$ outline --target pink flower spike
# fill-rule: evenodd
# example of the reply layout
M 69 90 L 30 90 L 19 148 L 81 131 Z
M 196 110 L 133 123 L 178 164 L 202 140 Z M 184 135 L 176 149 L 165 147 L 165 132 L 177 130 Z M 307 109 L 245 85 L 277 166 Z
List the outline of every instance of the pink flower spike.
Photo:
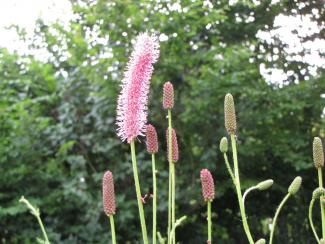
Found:
M 202 188 L 202 194 L 205 201 L 212 201 L 214 198 L 215 193 L 213 177 L 208 169 L 202 169 L 200 173 L 201 182 Z
M 179 159 L 179 154 L 177 138 L 176 132 L 172 127 L 172 160 L 174 163 L 178 161 Z M 167 157 L 169 161 L 169 142 L 168 138 L 169 130 L 167 127 L 166 132 L 167 148 Z
M 172 83 L 168 81 L 168 82 L 165 83 L 163 87 L 163 108 L 166 109 L 172 109 L 174 105 L 174 91 Z
M 118 98 L 117 111 L 117 135 L 124 141 L 125 139 L 129 143 L 137 137 L 139 136 L 143 136 L 145 131 L 145 126 L 147 122 L 147 111 L 148 97 L 150 85 L 150 80 L 154 69 L 153 64 L 158 61 L 159 53 L 159 44 L 156 34 L 149 35 L 147 32 L 138 35 L 131 55 L 128 62 L 121 85 L 121 91 Z
M 115 214 L 116 209 L 115 196 L 114 187 L 113 176 L 111 172 L 109 171 L 107 171 L 104 173 L 102 185 L 103 203 L 104 212 L 108 215 L 112 215 Z
M 146 128 L 146 142 L 147 150 L 150 154 L 157 153 L 158 151 L 158 144 L 157 133 L 155 127 L 150 124 L 148 124 Z

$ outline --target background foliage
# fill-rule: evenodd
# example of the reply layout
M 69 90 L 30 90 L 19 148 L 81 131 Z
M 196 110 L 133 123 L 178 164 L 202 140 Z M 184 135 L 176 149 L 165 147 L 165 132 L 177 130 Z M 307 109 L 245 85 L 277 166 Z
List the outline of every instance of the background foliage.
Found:
M 161 42 L 161 55 L 152 80 L 149 119 L 158 129 L 161 150 L 158 155 L 159 230 L 164 234 L 166 228 L 167 188 L 168 180 L 164 133 L 167 122 L 161 105 L 162 83 L 171 79 L 176 89 L 176 107 L 173 112 L 180 143 L 181 159 L 177 166 L 177 216 L 188 215 L 188 221 L 176 231 L 180 243 L 205 243 L 205 207 L 200 193 L 199 170 L 204 167 L 212 170 L 216 184 L 217 197 L 213 204 L 213 218 L 214 238 L 221 243 L 243 243 L 244 236 L 235 195 L 218 147 L 220 138 L 226 134 L 223 124 L 223 97 L 229 91 L 235 96 L 238 121 L 239 162 L 244 189 L 266 178 L 273 178 L 277 184 L 267 193 L 254 193 L 249 197 L 247 209 L 254 239 L 268 236 L 268 225 L 276 207 L 294 176 L 301 175 L 304 181 L 302 191 L 286 206 L 280 219 L 275 241 L 279 243 L 312 243 L 313 239 L 307 220 L 307 208 L 311 194 L 317 183 L 312 161 L 311 146 L 313 136 L 324 136 L 325 121 L 323 117 L 325 85 L 324 70 L 316 67 L 317 75 L 313 76 L 308 72 L 309 63 L 290 59 L 284 45 L 279 38 L 270 44 L 257 39 L 256 34 L 259 30 L 270 31 L 276 15 L 308 15 L 324 27 L 324 10 L 322 1 L 236 1 L 230 5 L 228 1 L 182 1 L 180 9 L 176 3 L 166 3 L 127 1 L 72 1 L 74 16 L 68 26 L 57 23 L 48 25 L 40 19 L 32 39 L 28 39 L 22 30 L 20 37 L 30 44 L 30 50 L 47 49 L 48 59 L 39 61 L 34 55 L 10 53 L 5 49 L 0 49 L 0 170 L 0 229 L 1 243 L 35 243 L 35 237 L 40 234 L 36 221 L 18 201 L 22 194 L 41 208 L 43 219 L 53 243 L 107 243 L 110 239 L 108 219 L 102 213 L 101 192 L 101 176 L 108 169 L 114 172 L 118 205 L 116 224 L 119 243 L 137 243 L 141 238 L 128 146 L 116 137 L 115 110 L 120 80 L 135 36 L 141 31 L 157 31 L 169 40 Z M 137 148 L 143 194 L 151 190 L 150 158 L 145 151 L 144 139 L 140 138 Z M 260 64 L 282 69 L 289 74 L 286 85 L 268 84 L 260 74 Z M 315 34 L 301 39 L 305 41 L 324 38 L 324 28 Z M 151 201 L 146 204 L 147 224 L 151 223 Z M 279 50 L 278 58 L 273 58 L 275 47 Z M 314 14 L 313 9 L 318 9 L 318 16 Z M 309 52 L 303 49 L 301 56 Z

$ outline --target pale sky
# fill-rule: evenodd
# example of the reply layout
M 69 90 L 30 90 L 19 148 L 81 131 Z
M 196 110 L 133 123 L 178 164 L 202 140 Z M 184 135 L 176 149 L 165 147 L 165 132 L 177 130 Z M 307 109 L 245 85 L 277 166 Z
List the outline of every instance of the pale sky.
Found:
M 47 22 L 53 22 L 58 20 L 64 24 L 66 24 L 72 16 L 71 6 L 69 0 L 0 0 L 0 46 L 6 47 L 11 51 L 16 50 L 20 52 L 27 52 L 27 44 L 19 41 L 14 31 L 4 28 L 13 24 L 26 28 L 27 32 L 31 32 L 34 28 L 36 20 L 39 16 Z M 278 15 L 274 22 L 276 29 L 269 32 L 258 31 L 257 37 L 270 44 L 272 43 L 272 37 L 277 36 L 288 45 L 285 51 L 292 54 L 298 53 L 304 48 L 308 48 L 310 52 L 303 57 L 299 55 L 293 55 L 287 60 L 297 60 L 305 62 L 311 65 L 309 71 L 316 76 L 316 67 L 325 67 L 325 58 L 320 57 L 320 53 L 325 53 L 325 40 L 319 39 L 313 42 L 300 43 L 299 36 L 309 35 L 320 31 L 320 28 L 306 17 L 297 17 Z M 280 83 L 286 80 L 287 75 L 282 70 L 276 69 L 267 69 L 261 64 L 260 71 L 268 83 Z M 36 57 L 46 56 L 46 54 L 39 49 Z M 168 41 L 168 36 L 162 33 L 166 38 L 160 41 Z M 298 30 L 298 34 L 294 34 L 291 30 Z M 270 60 L 277 58 L 275 53 L 274 57 L 269 57 Z M 182 8 L 179 4 L 177 7 Z M 313 13 L 317 15 L 319 13 Z

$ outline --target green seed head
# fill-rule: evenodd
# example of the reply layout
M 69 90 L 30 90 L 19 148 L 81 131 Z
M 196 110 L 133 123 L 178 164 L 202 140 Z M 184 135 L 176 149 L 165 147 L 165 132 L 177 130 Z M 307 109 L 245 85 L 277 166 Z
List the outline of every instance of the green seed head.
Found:
M 262 191 L 267 189 L 271 187 L 273 185 L 274 181 L 272 179 L 268 179 L 268 180 L 263 181 L 259 183 L 256 187 L 257 187 L 257 189 Z
M 296 194 L 297 192 L 300 188 L 302 182 L 302 178 L 299 176 L 295 178 L 290 185 L 288 189 L 288 192 L 292 195 Z
M 235 134 L 236 130 L 236 118 L 234 102 L 233 97 L 229 92 L 225 97 L 224 104 L 225 122 L 225 126 L 227 130 L 228 134 Z
M 324 195 L 325 195 L 325 189 L 320 187 L 318 188 L 316 188 L 313 192 L 312 197 L 313 199 L 317 199 Z
M 222 153 L 226 153 L 228 150 L 228 141 L 226 137 L 223 137 L 220 142 L 220 150 Z
M 315 137 L 313 143 L 313 156 L 314 164 L 317 169 L 324 166 L 324 155 L 322 142 L 320 138 L 319 137 Z
M 262 238 L 260 239 L 259 240 L 254 243 L 256 244 L 265 244 L 266 243 L 265 239 Z

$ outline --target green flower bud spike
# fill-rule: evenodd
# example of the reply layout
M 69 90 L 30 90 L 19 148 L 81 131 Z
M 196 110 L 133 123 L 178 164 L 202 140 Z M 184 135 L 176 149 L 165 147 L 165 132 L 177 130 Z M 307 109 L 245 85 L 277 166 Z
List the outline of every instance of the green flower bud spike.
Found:
M 316 199 L 315 200 L 321 197 L 321 196 L 325 195 L 325 189 L 323 188 L 318 187 L 318 188 L 314 190 L 312 195 L 312 199 Z
M 269 189 L 273 184 L 275 182 L 271 179 L 269 179 L 261 182 L 256 186 L 258 190 L 263 191 Z
M 220 151 L 223 153 L 227 153 L 228 149 L 228 139 L 225 137 L 223 137 L 220 142 Z
M 228 134 L 235 134 L 237 128 L 236 119 L 235 108 L 233 96 L 229 93 L 225 95 L 224 106 L 225 122 L 225 126 L 227 130 Z
M 293 180 L 288 189 L 288 193 L 287 194 L 283 199 L 279 205 L 277 209 L 272 223 L 270 237 L 269 244 L 272 244 L 273 240 L 274 232 L 279 214 L 281 210 L 286 202 L 290 197 L 291 196 L 297 193 L 301 186 L 302 182 L 302 178 L 299 176 Z
M 266 240 L 262 238 L 260 239 L 259 240 L 254 243 L 256 244 L 265 244 L 266 242 Z
M 288 193 L 290 193 L 292 195 L 296 194 L 300 188 L 301 187 L 302 179 L 299 175 L 298 177 L 296 177 L 290 185 L 288 189 Z
M 319 187 L 313 191 L 312 198 L 309 205 L 309 209 L 308 213 L 309 223 L 311 227 L 313 233 L 318 244 L 320 241 L 314 226 L 313 220 L 312 218 L 313 214 L 313 210 L 314 202 L 319 198 L 323 198 L 323 197 L 325 194 L 325 189 Z
M 313 158 L 314 164 L 317 169 L 324 166 L 324 155 L 322 142 L 320 138 L 319 137 L 315 137 L 313 143 Z

